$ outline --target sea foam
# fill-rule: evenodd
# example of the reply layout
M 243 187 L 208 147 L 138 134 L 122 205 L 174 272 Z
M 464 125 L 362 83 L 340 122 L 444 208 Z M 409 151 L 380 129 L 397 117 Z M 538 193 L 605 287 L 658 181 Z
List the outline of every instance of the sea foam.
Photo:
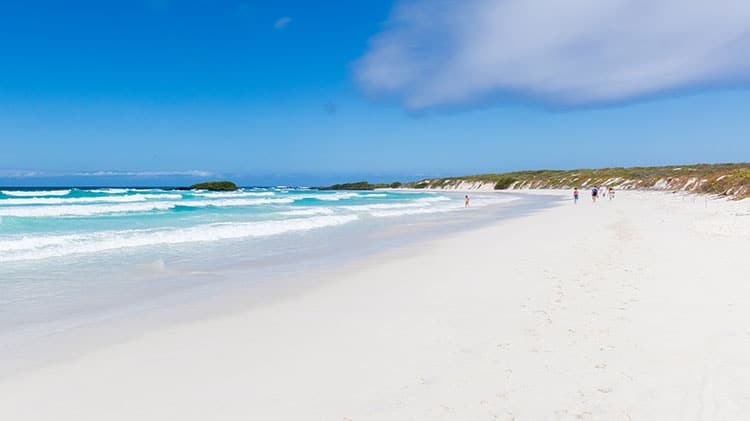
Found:
M 54 190 L 50 191 L 1 191 L 1 193 L 7 196 L 24 197 L 31 197 L 54 196 L 64 196 L 69 194 L 71 190 Z
M 73 254 L 92 253 L 110 250 L 146 246 L 214 241 L 220 240 L 271 236 L 294 231 L 302 231 L 345 224 L 359 219 L 356 215 L 333 215 L 302 218 L 235 223 L 220 223 L 206 224 L 185 228 L 109 231 L 63 235 L 27 236 L 0 240 L 0 262 L 6 262 L 64 256 Z
M 44 197 L 5 199 L 0 199 L 0 205 L 39 205 L 62 204 L 97 203 L 119 203 L 140 202 L 150 200 L 181 199 L 183 195 L 175 194 L 163 194 L 147 195 L 138 194 L 127 196 L 111 196 L 89 197 L 64 198 L 56 197 Z
M 79 204 L 48 206 L 18 206 L 0 207 L 0 216 L 27 217 L 56 217 L 79 216 L 88 216 L 109 214 L 160 211 L 172 209 L 179 207 L 188 208 L 223 207 L 254 206 L 268 204 L 283 204 L 292 203 L 294 199 L 267 199 L 240 199 L 206 200 L 158 201 L 140 201 L 132 203 L 97 204 Z
M 361 219 L 455 211 L 463 207 L 463 200 L 429 192 L 420 193 L 325 191 L 277 188 L 242 189 L 234 192 L 184 191 L 165 189 L 100 188 L 36 191 L 8 191 L 16 196 L 0 195 L 0 261 L 26 260 L 160 244 L 199 243 L 225 239 L 267 236 L 285 232 L 335 225 Z M 484 199 L 479 195 L 476 205 L 480 207 Z

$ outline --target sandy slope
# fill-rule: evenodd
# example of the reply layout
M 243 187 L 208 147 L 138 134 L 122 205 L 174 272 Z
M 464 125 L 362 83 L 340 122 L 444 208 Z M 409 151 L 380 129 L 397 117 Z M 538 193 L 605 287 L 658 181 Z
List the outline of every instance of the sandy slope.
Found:
M 623 420 L 744 419 L 750 409 L 750 205 L 671 196 L 659 193 L 622 192 L 615 202 L 571 204 L 404 250 L 396 250 L 330 275 L 317 286 L 273 300 L 263 306 L 227 316 L 153 332 L 122 344 L 98 350 L 78 359 L 14 377 L 0 384 L 0 420 L 419 420 L 570 419 Z

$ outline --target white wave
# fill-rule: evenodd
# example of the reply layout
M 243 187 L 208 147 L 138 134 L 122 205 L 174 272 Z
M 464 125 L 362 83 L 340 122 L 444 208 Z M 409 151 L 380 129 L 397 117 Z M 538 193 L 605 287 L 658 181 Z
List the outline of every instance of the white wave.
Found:
M 86 216 L 134 212 L 143 212 L 172 209 L 178 206 L 189 207 L 217 207 L 250 206 L 269 204 L 285 204 L 292 203 L 294 199 L 267 199 L 242 199 L 208 200 L 162 201 L 151 201 L 131 203 L 99 204 L 79 204 L 52 206 L 20 206 L 0 207 L 0 216 L 29 217 Z
M 209 192 L 205 193 L 201 192 L 202 193 L 193 193 L 193 196 L 205 197 L 210 198 L 228 198 L 251 197 L 268 197 L 276 195 L 274 192 Z
M 387 197 L 388 195 L 384 193 L 372 193 L 370 194 L 366 194 L 360 195 L 363 197 Z
M 405 208 L 415 208 L 424 207 L 426 203 L 408 202 L 404 202 L 402 203 L 380 203 L 374 204 L 360 205 L 340 206 L 340 208 L 356 212 L 365 212 L 375 210 L 400 209 Z
M 109 188 L 107 189 L 99 189 L 87 190 L 90 192 L 95 193 L 116 194 L 122 194 L 127 193 L 134 190 L 129 189 Z
M 449 201 L 454 201 L 456 200 L 445 196 L 433 196 L 429 197 L 426 197 L 415 199 L 415 202 L 428 203 L 440 202 Z
M 363 212 L 375 217 L 390 217 L 448 212 L 456 211 L 464 209 L 464 205 L 462 200 L 456 200 L 442 196 L 415 199 L 411 202 L 402 203 L 361 205 L 341 207 L 356 212 Z M 473 198 L 469 210 L 476 208 L 518 200 L 518 198 L 499 198 L 487 196 L 480 196 L 477 198 Z
M 361 205 L 341 206 L 342 208 L 354 211 L 365 211 L 377 209 L 390 209 L 414 207 L 431 206 L 436 203 L 441 202 L 446 202 L 450 201 L 455 203 L 463 205 L 463 201 L 453 199 L 443 196 L 437 196 L 433 197 L 427 197 L 419 198 L 406 202 L 384 203 L 367 204 Z
M 24 197 L 31 197 L 54 196 L 64 196 L 70 193 L 70 190 L 53 190 L 49 191 L 2 191 L 3 194 L 7 196 Z
M 102 189 L 83 190 L 91 193 L 110 194 L 117 194 L 136 193 L 140 194 L 161 193 L 175 193 L 174 189 L 166 189 L 144 188 L 106 188 Z
M 104 204 L 82 205 L 84 204 L 72 205 L 46 206 L 26 206 L 0 207 L 0 216 L 25 217 L 53 217 L 76 216 L 87 216 L 116 213 L 135 212 L 142 212 L 158 210 L 166 210 L 174 207 L 176 202 L 138 202 L 134 203 Z
M 246 199 L 233 199 L 211 200 L 187 200 L 179 203 L 180 206 L 193 207 L 207 207 L 211 206 L 218 207 L 245 206 L 249 206 L 269 204 L 289 204 L 294 202 L 294 199 L 290 198 L 248 198 Z
M 382 207 L 373 209 L 368 212 L 371 215 L 375 217 L 389 217 L 411 215 L 426 214 L 457 211 L 465 209 L 463 203 L 458 203 L 449 205 L 431 206 L 422 206 L 423 203 L 418 206 L 407 206 L 386 208 Z M 511 198 L 509 199 L 496 199 L 484 200 L 473 202 L 471 208 L 466 210 L 470 211 L 475 208 L 479 208 L 495 204 L 513 201 L 516 199 Z
M 331 194 L 323 193 L 321 194 L 309 194 L 297 195 L 293 196 L 296 200 L 309 199 L 315 199 L 325 201 L 336 201 L 357 197 L 361 195 L 358 193 L 335 193 Z
M 289 211 L 282 212 L 279 214 L 287 216 L 301 216 L 324 215 L 329 215 L 334 214 L 333 210 L 329 208 L 304 208 L 300 209 L 297 209 Z
M 238 223 L 220 223 L 201 225 L 188 228 L 173 229 L 110 231 L 80 234 L 41 236 L 28 236 L 0 240 L 0 262 L 38 259 L 85 253 L 93 253 L 109 250 L 166 244 L 176 244 L 270 236 L 295 231 L 302 231 L 345 224 L 359 219 L 356 215 L 341 215 L 337 216 L 321 216 L 306 218 Z
M 73 198 L 61 198 L 53 197 L 31 198 L 5 199 L 0 199 L 0 206 L 7 205 L 43 205 L 66 204 L 91 203 L 119 203 L 142 202 L 149 200 L 173 200 L 183 198 L 178 194 L 166 194 L 144 195 L 136 194 L 138 195 L 124 196 L 83 197 Z

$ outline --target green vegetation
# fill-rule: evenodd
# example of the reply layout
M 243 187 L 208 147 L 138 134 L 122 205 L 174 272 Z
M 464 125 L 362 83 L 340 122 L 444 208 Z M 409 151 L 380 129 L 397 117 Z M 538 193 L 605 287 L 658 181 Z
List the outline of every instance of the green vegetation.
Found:
M 699 187 L 699 191 L 703 193 L 734 196 L 740 198 L 750 197 L 750 167 L 746 168 L 740 168 L 715 178 L 704 183 Z
M 199 190 L 222 191 L 234 191 L 239 189 L 233 182 L 227 181 L 220 181 L 218 182 L 210 182 L 195 184 L 187 188 L 181 188 L 184 190 Z
M 372 190 L 377 189 L 390 188 L 394 189 L 402 187 L 404 185 L 402 183 L 397 181 L 389 184 L 381 183 L 372 184 L 366 181 L 361 181 L 357 182 L 339 184 L 323 187 L 319 187 L 318 190 Z
M 677 166 L 614 168 L 592 169 L 523 171 L 494 174 L 486 174 L 422 180 L 410 183 L 405 183 L 403 187 L 420 189 L 429 188 L 455 188 L 462 183 L 472 183 L 491 184 L 496 190 L 528 188 L 551 188 L 568 189 L 576 187 L 583 188 L 594 186 L 611 186 L 617 189 L 647 189 L 696 192 L 743 198 L 750 197 L 750 163 L 730 163 L 726 164 L 701 164 Z
M 331 186 L 323 187 L 318 188 L 321 190 L 373 190 L 377 188 L 387 188 L 391 186 L 387 184 L 372 184 L 366 181 L 361 181 L 359 182 L 336 184 Z
M 509 177 L 503 177 L 496 182 L 494 186 L 495 191 L 496 190 L 505 190 L 509 188 L 517 181 L 515 178 Z

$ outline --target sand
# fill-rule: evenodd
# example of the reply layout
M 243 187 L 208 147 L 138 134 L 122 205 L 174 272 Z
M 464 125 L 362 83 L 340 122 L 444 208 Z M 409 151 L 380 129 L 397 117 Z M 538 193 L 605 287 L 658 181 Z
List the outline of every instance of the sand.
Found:
M 308 274 L 321 280 L 279 295 L 261 305 L 209 319 L 153 330 L 128 341 L 84 352 L 78 357 L 21 373 L 0 382 L 0 420 L 559 420 L 734 420 L 747 418 L 750 406 L 750 204 L 659 193 L 619 192 L 615 201 L 592 204 L 586 196 L 576 207 L 569 202 L 548 210 L 404 248 L 396 248 L 341 269 Z

